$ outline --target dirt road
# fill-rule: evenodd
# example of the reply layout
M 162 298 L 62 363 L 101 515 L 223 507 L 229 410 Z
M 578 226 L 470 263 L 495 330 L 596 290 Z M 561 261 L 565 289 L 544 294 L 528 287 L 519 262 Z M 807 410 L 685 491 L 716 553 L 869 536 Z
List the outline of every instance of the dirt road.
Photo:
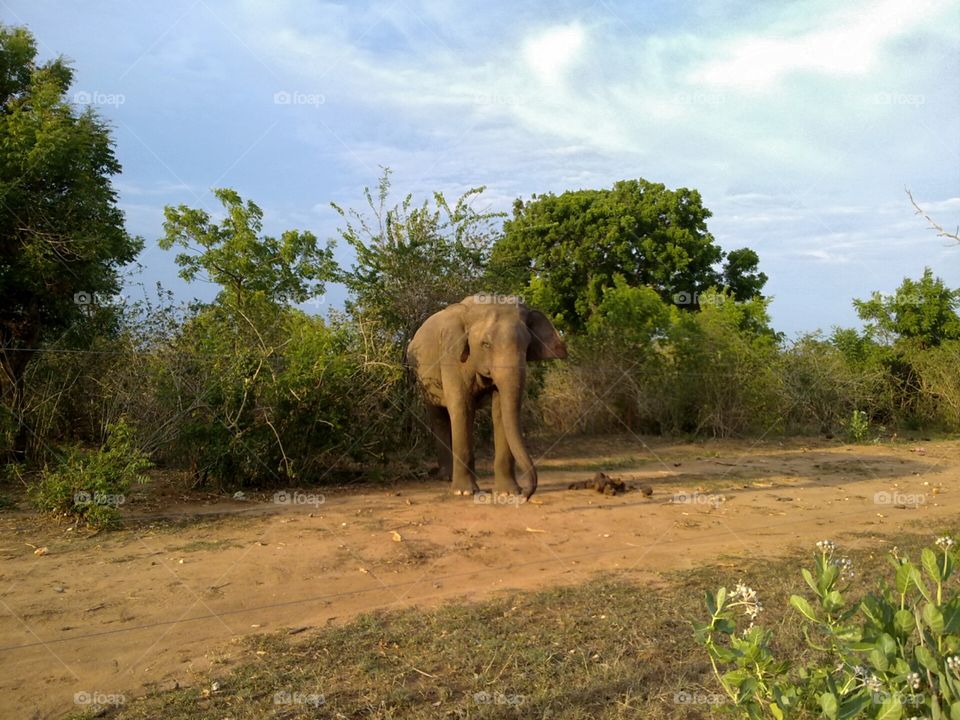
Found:
M 960 441 L 848 446 L 824 441 L 672 443 L 628 438 L 565 442 L 563 448 L 542 445 L 541 484 L 533 502 L 521 505 L 455 498 L 434 482 L 364 490 L 306 489 L 275 502 L 272 494 L 256 494 L 242 500 L 185 495 L 172 506 L 170 489 L 160 478 L 124 507 L 128 529 L 91 536 L 85 530 L 53 526 L 23 510 L 0 514 L 0 663 L 0 717 L 49 719 L 75 709 L 91 694 L 123 700 L 153 687 L 192 684 L 195 674 L 215 663 L 230 663 L 236 640 L 251 633 L 315 627 L 348 619 L 364 610 L 480 598 L 503 589 L 525 589 L 584 581 L 600 570 L 616 571 L 645 582 L 661 582 L 658 573 L 736 558 L 771 557 L 827 537 L 844 544 L 871 543 L 885 550 L 905 528 L 936 530 L 960 516 Z M 589 490 L 567 490 L 568 483 L 590 477 L 597 470 L 654 487 L 650 498 L 637 491 L 610 498 Z M 162 494 L 165 520 L 152 519 Z

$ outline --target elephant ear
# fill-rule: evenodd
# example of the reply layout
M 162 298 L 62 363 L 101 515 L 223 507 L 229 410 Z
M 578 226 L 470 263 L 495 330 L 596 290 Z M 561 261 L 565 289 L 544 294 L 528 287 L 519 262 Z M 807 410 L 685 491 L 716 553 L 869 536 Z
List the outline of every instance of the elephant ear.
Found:
M 440 339 L 443 355 L 457 357 L 461 363 L 466 362 L 470 354 L 467 331 L 462 317 L 458 314 L 450 318 L 444 325 L 440 333 Z
M 527 356 L 527 361 L 536 361 L 556 359 L 563 359 L 567 357 L 566 345 L 549 319 L 541 312 L 534 310 L 528 310 L 526 322 L 531 336 L 531 341 L 528 347 Z

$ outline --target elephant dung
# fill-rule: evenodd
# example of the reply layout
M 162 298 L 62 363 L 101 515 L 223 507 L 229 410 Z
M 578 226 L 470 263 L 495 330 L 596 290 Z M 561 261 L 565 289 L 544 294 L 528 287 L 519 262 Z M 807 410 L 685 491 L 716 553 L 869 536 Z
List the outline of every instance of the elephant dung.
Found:
M 592 479 L 571 483 L 568 489 L 593 489 L 606 495 L 616 495 L 625 493 L 628 489 L 625 482 L 620 478 L 613 478 L 608 476 L 602 472 L 597 472 Z

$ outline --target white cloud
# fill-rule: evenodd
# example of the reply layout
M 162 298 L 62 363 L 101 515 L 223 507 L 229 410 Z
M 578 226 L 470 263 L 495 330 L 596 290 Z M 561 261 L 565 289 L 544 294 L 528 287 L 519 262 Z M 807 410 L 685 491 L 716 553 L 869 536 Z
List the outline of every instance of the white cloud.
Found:
M 862 75 L 875 67 L 883 45 L 892 38 L 905 33 L 927 21 L 948 5 L 942 0 L 918 0 L 908 3 L 897 0 L 884 0 L 878 3 L 869 3 L 854 9 L 846 9 L 825 15 L 816 29 L 790 36 L 771 37 L 768 32 L 732 39 L 726 43 L 726 52 L 721 58 L 696 69 L 692 75 L 694 81 L 708 86 L 731 88 L 744 91 L 767 91 L 793 71 L 809 71 L 830 75 L 847 76 Z
M 527 63 L 539 80 L 549 85 L 557 85 L 563 78 L 568 68 L 576 59 L 584 43 L 584 30 L 578 23 L 548 29 L 530 38 L 524 43 L 523 54 Z

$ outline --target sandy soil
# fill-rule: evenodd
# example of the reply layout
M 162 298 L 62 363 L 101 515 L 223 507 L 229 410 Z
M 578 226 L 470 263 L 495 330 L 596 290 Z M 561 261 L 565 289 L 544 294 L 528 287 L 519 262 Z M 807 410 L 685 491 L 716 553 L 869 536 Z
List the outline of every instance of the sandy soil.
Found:
M 180 492 L 159 477 L 123 507 L 128 530 L 96 534 L 43 521 L 23 510 L 0 514 L 0 718 L 51 718 L 77 709 L 75 693 L 132 697 L 150 688 L 194 684 L 198 673 L 238 655 L 237 640 L 252 633 L 316 628 L 371 609 L 478 599 L 504 589 L 526 589 L 584 581 L 597 571 L 616 571 L 643 582 L 661 582 L 660 572 L 775 555 L 823 539 L 888 548 L 902 530 L 937 530 L 960 517 L 960 441 L 848 446 L 826 441 L 669 443 L 627 437 L 540 444 L 541 485 L 531 504 L 499 504 L 452 497 L 436 481 L 354 489 L 303 489 L 294 502 L 277 503 L 271 494 L 250 494 L 245 501 Z M 599 471 L 654 487 L 650 498 L 637 491 L 614 497 L 566 487 Z

